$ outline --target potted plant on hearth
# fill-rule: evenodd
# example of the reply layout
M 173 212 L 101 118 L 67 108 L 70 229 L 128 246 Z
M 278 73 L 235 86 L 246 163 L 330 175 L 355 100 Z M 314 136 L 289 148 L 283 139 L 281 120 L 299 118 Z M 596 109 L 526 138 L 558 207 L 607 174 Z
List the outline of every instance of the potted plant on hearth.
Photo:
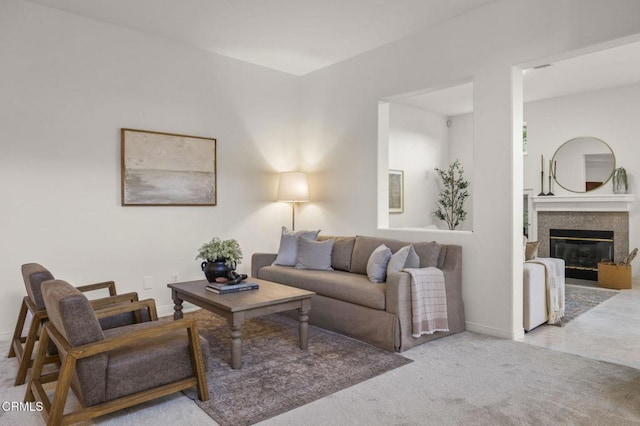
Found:
M 205 260 L 201 264 L 201 268 L 209 282 L 215 282 L 213 281 L 224 282 L 229 278 L 231 273 L 235 270 L 238 263 L 241 263 L 242 257 L 242 252 L 238 243 L 235 239 L 223 240 L 215 236 L 211 241 L 202 245 L 199 250 L 196 259 L 201 259 Z

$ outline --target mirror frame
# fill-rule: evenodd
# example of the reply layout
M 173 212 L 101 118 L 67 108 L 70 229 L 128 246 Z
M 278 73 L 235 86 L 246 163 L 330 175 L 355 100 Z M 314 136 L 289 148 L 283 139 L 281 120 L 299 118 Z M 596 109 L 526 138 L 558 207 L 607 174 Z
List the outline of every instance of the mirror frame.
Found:
M 612 148 L 606 142 L 599 138 L 591 136 L 579 136 L 570 139 L 566 141 L 556 149 L 552 158 L 552 163 L 553 161 L 555 165 L 556 158 L 559 152 L 564 146 L 573 141 L 577 139 L 590 138 L 598 141 L 605 145 L 609 150 L 613 158 L 613 166 L 611 172 L 607 178 L 600 186 L 587 190 L 582 191 L 578 191 L 574 189 L 570 189 L 562 185 L 557 179 L 555 173 L 553 174 L 553 178 L 556 183 L 562 188 L 570 192 L 575 193 L 586 193 L 598 189 L 602 187 L 610 181 L 615 171 L 616 167 L 616 159 L 615 154 Z

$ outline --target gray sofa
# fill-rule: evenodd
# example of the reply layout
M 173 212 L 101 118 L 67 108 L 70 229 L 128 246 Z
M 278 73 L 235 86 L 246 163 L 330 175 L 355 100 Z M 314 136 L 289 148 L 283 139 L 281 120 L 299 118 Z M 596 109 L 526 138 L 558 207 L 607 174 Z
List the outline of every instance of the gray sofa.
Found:
M 334 239 L 331 260 L 332 270 L 314 270 L 272 265 L 276 257 L 276 253 L 255 253 L 252 257 L 252 276 L 257 278 L 314 291 L 309 319 L 310 323 L 358 339 L 387 350 L 400 352 L 433 339 L 460 332 L 465 330 L 465 319 L 461 288 L 461 245 L 442 245 L 435 242 L 410 243 L 397 240 L 364 236 L 344 237 L 320 236 L 318 240 Z M 375 284 L 369 281 L 366 270 L 368 260 L 373 250 L 384 243 L 393 253 L 411 243 L 420 258 L 420 267 L 434 266 L 442 270 L 445 278 L 449 333 L 438 332 L 416 338 L 412 337 L 410 277 L 406 272 L 390 273 L 385 283 Z

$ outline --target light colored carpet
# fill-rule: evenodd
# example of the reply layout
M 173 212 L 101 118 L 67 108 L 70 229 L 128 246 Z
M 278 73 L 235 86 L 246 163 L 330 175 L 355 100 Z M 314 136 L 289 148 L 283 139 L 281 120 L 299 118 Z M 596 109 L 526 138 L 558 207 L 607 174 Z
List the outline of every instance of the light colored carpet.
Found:
M 464 332 L 417 347 L 402 354 L 415 361 L 259 424 L 266 425 L 447 425 L 471 424 L 476 425 L 546 425 L 550 424 L 619 425 L 640 425 L 640 370 L 529 345 L 468 332 Z M 197 405 L 180 393 L 165 399 L 96 420 L 94 424 L 115 425 L 142 425 L 215 424 Z M 21 401 L 26 385 L 14 388 L 12 383 L 17 367 L 15 360 L 4 358 L 9 343 L 3 342 L 0 346 L 0 400 L 5 401 Z M 0 425 L 43 425 L 41 414 L 33 412 L 0 412 Z
M 640 425 L 640 370 L 520 343 L 467 332 L 426 343 L 402 354 L 415 362 L 310 404 L 303 408 L 260 423 L 261 425 L 421 425 Z

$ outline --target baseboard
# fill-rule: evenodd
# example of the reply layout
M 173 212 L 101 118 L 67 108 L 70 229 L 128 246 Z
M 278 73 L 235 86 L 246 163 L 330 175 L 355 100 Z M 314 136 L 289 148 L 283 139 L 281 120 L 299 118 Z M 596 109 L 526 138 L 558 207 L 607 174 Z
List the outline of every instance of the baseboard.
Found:
M 466 329 L 470 331 L 505 339 L 514 340 L 524 340 L 524 329 L 522 328 L 514 332 L 511 332 L 482 325 L 466 321 Z

